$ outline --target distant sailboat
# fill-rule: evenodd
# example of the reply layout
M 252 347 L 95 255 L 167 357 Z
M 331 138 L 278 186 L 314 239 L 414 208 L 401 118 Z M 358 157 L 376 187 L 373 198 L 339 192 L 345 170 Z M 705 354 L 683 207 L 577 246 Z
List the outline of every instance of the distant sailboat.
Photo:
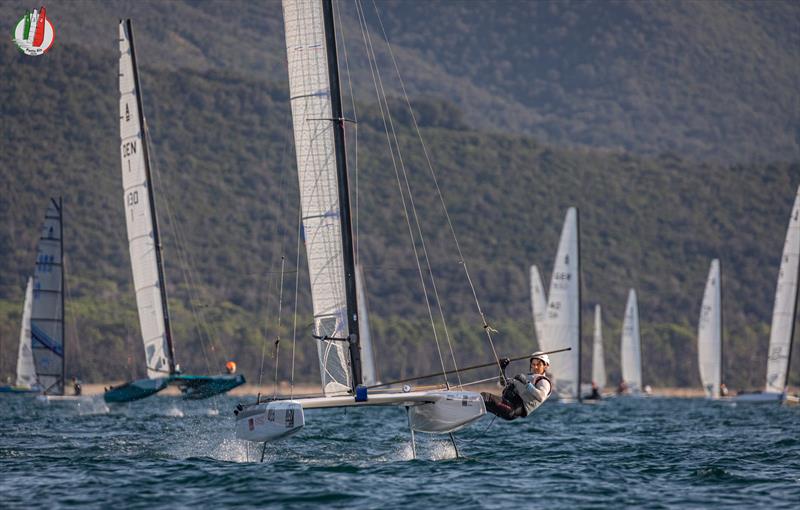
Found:
M 543 345 L 540 339 L 540 347 L 544 350 L 551 350 L 555 347 L 570 347 L 571 350 L 550 367 L 550 372 L 554 380 L 554 391 L 560 401 L 580 400 L 580 381 L 581 377 L 580 354 L 581 319 L 580 312 L 580 267 L 579 218 L 577 208 L 571 207 L 567 212 L 562 230 L 547 298 L 547 310 L 542 329 Z
M 237 406 L 235 430 L 238 438 L 250 441 L 266 442 L 286 437 L 299 431 L 305 424 L 304 411 L 308 409 L 360 406 L 405 406 L 412 435 L 412 452 L 414 431 L 448 435 L 485 415 L 483 399 L 477 392 L 446 389 L 438 390 L 403 391 L 399 389 L 373 390 L 366 386 L 363 338 L 362 319 L 366 306 L 359 304 L 347 174 L 347 166 L 333 7 L 331 0 L 283 0 L 283 10 L 289 77 L 289 84 L 302 218 L 313 311 L 313 331 L 320 367 L 322 396 L 305 396 L 287 400 L 275 399 Z
M 161 245 L 150 166 L 147 129 L 143 109 L 131 20 L 119 22 L 120 58 L 119 63 L 120 121 L 120 145 L 125 213 L 133 277 L 148 378 L 129 382 L 106 391 L 104 397 L 107 402 L 127 402 L 144 398 L 160 391 L 171 383 L 179 386 L 185 398 L 198 399 L 226 392 L 244 383 L 244 377 L 240 375 L 201 376 L 180 374 L 175 358 L 167 296 Z
M 21 326 L 16 371 L 16 378 L 14 386 L 0 386 L 0 393 L 29 394 L 41 393 L 41 388 L 38 383 L 33 356 L 31 336 L 31 321 L 33 294 L 33 278 L 29 277 L 27 281 Z
M 540 350 L 545 351 L 551 350 L 550 346 L 545 342 L 543 327 L 547 312 L 547 301 L 540 274 L 536 265 L 532 265 L 530 269 L 530 275 L 531 297 L 534 326 L 538 344 Z
M 602 334 L 601 309 L 600 305 L 595 305 L 594 323 L 593 346 L 592 371 L 592 382 L 596 384 L 600 393 L 605 386 L 607 381 L 604 359 L 603 339 Z
M 698 363 L 702 385 L 708 398 L 719 399 L 722 381 L 722 311 L 721 288 L 721 273 L 719 259 L 714 259 L 711 263 L 704 293 L 698 325 Z
M 641 345 L 637 299 L 635 289 L 630 289 L 626 307 L 622 331 L 621 344 L 621 363 L 622 381 L 628 393 L 633 394 L 641 394 L 642 388 Z
M 791 353 L 798 306 L 798 274 L 800 270 L 800 187 L 798 187 L 785 240 L 777 283 L 771 325 L 765 388 L 763 392 L 737 395 L 736 401 L 779 401 L 787 399 L 787 392 Z M 790 400 L 794 401 L 796 397 L 791 397 Z

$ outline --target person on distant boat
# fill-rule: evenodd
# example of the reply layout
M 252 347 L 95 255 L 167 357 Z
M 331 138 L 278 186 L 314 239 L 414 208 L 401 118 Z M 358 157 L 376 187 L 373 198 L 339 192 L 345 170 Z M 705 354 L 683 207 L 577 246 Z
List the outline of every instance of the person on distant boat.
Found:
M 618 387 L 617 392 L 619 395 L 628 393 L 628 387 L 625 381 L 621 381 Z
M 598 400 L 602 398 L 600 392 L 599 393 L 599 388 L 596 382 L 592 381 L 591 386 L 591 394 L 587 397 L 585 398 L 590 399 L 594 399 Z
M 226 364 L 226 369 L 227 373 L 231 375 L 235 373 L 237 369 L 237 364 L 233 361 L 228 361 Z
M 517 375 L 512 379 L 507 381 L 501 397 L 487 392 L 481 392 L 487 411 L 509 421 L 521 417 L 525 417 L 537 409 L 550 395 L 552 388 L 551 382 L 545 374 L 546 369 L 551 365 L 547 354 L 534 353 L 530 360 L 530 373 Z M 504 359 L 501 363 L 503 370 L 508 362 Z
M 73 376 L 72 381 L 74 393 L 75 396 L 80 396 L 82 393 L 82 388 L 80 383 L 75 376 L 74 378 Z
M 727 386 L 723 383 L 721 383 L 720 386 L 720 396 L 725 397 L 726 397 L 730 394 L 729 393 Z

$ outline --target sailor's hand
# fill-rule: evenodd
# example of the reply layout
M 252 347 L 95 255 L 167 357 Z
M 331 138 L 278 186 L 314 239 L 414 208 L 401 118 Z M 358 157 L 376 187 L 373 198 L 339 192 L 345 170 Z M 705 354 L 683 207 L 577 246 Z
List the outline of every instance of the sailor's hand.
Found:
M 500 365 L 501 369 L 505 369 L 510 363 L 510 359 L 508 358 L 504 358 L 500 359 Z
M 527 384 L 528 382 L 527 378 L 522 374 L 518 374 L 513 378 L 516 380 L 522 383 L 523 384 Z

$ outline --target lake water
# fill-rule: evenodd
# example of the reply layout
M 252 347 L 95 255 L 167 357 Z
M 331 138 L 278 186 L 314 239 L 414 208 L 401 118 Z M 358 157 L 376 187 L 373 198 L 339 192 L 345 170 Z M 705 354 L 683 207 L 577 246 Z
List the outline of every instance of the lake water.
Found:
M 215 507 L 241 505 L 249 507 L 433 508 L 571 508 L 630 507 L 667 508 L 800 508 L 800 408 L 760 404 L 733 404 L 684 399 L 614 399 L 598 405 L 563 405 L 550 402 L 528 418 L 508 423 L 486 417 L 456 435 L 463 458 L 457 459 L 447 437 L 417 434 L 419 460 L 413 460 L 404 411 L 394 408 L 307 411 L 305 430 L 285 441 L 268 445 L 264 463 L 257 463 L 261 450 L 234 439 L 232 410 L 238 399 L 227 397 L 189 403 L 173 397 L 156 397 L 109 410 L 103 405 L 43 405 L 23 397 L 0 398 L 0 508 L 35 506 L 145 508 Z

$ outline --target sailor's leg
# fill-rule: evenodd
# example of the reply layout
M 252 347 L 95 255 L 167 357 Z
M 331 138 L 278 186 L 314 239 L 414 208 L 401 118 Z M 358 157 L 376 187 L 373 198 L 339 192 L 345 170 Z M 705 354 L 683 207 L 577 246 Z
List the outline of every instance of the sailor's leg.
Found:
M 520 416 L 518 409 L 513 407 L 501 397 L 483 391 L 481 394 L 484 400 L 485 406 L 487 411 L 506 420 L 512 420 Z

